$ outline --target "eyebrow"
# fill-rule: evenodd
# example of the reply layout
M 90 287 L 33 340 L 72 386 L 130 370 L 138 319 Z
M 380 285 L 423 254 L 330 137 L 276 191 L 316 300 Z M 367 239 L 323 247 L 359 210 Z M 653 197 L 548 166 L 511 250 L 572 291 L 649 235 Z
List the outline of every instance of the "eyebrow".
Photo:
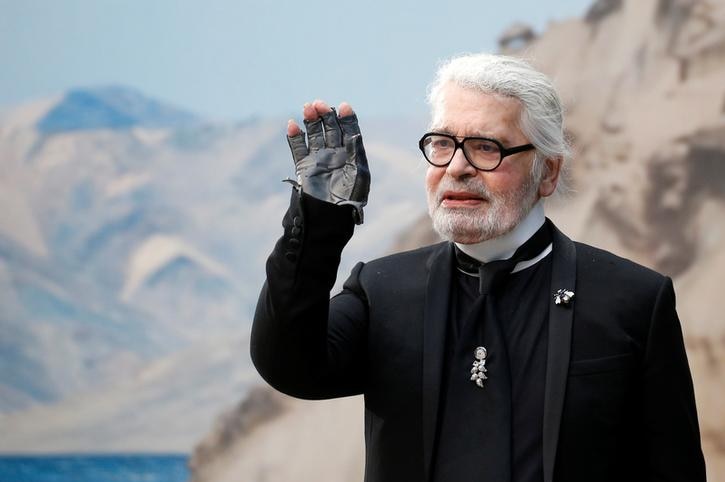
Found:
M 483 132 L 476 132 L 471 135 L 463 136 L 466 137 L 480 137 L 497 140 L 503 145 L 508 146 L 511 144 L 509 139 L 504 136 L 503 137 L 499 137 Z M 453 137 L 461 137 L 455 135 L 451 130 L 445 127 L 430 127 L 431 132 L 446 134 Z

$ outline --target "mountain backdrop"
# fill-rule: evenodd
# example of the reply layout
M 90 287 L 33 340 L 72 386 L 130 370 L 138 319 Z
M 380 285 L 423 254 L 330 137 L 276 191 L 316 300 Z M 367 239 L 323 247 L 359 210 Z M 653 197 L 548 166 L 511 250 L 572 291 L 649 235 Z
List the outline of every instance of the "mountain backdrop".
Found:
M 725 0 L 597 0 L 583 18 L 552 24 L 541 34 L 523 24 L 515 25 L 501 35 L 501 51 L 528 58 L 553 78 L 567 106 L 567 129 L 575 148 L 569 176 L 573 190 L 569 197 L 548 202 L 547 213 L 565 232 L 576 239 L 611 250 L 674 277 L 678 298 L 678 305 L 694 380 L 709 480 L 725 480 L 725 332 L 725 136 Z M 257 409 L 265 395 L 256 391 L 247 401 L 229 409 L 198 447 L 192 462 L 196 481 L 230 482 L 255 480 L 276 481 L 296 480 L 361 481 L 363 464 L 362 401 L 355 398 L 323 402 L 306 402 L 266 395 L 278 410 L 273 414 Z M 399 239 L 395 249 L 412 248 L 436 239 L 425 216 Z
M 126 86 L 81 88 L 5 112 L 0 119 L 0 403 L 0 450 L 7 452 L 88 451 L 189 451 L 211 425 L 215 414 L 245 396 L 248 386 L 260 382 L 249 361 L 247 342 L 251 317 L 264 276 L 264 262 L 281 230 L 281 219 L 289 199 L 290 187 L 280 181 L 294 173 L 285 137 L 285 119 L 254 119 L 232 124 L 211 124 L 190 113 L 160 103 Z M 398 231 L 412 224 L 421 211 L 423 163 L 415 153 L 415 141 L 423 125 L 397 120 L 363 121 L 368 153 L 374 158 L 372 200 L 366 213 L 368 220 L 351 246 L 344 267 L 388 250 Z

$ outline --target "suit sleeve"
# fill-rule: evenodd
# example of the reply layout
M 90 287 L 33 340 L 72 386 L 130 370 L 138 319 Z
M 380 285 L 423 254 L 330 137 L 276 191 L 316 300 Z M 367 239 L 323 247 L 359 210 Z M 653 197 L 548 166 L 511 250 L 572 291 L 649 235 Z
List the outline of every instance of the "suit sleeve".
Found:
M 680 323 L 675 308 L 675 296 L 671 279 L 666 278 L 657 296 L 650 324 L 643 369 L 643 413 L 645 425 L 650 481 L 705 481 L 705 467 L 700 440 L 693 385 L 686 355 Z
M 342 250 L 352 236 L 354 223 L 350 206 L 339 206 L 319 200 L 295 190 L 288 210 L 283 219 L 284 233 L 275 246 L 266 264 L 267 278 L 260 295 L 253 322 L 250 345 L 252 360 L 260 375 L 277 390 L 295 397 L 309 399 L 331 398 L 362 393 L 364 381 L 364 365 L 363 361 L 367 318 L 367 302 L 358 280 L 363 263 L 355 267 L 342 292 L 331 301 L 330 292 L 335 282 Z

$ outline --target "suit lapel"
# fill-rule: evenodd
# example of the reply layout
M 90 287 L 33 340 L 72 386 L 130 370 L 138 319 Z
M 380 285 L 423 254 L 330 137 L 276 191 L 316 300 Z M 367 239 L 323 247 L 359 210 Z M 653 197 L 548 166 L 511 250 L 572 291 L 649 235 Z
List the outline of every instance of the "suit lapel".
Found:
M 422 408 L 423 446 L 426 481 L 430 478 L 430 471 L 436 432 L 441 381 L 444 363 L 445 333 L 449 312 L 450 285 L 452 281 L 453 247 L 452 243 L 444 243 L 430 257 L 428 261 L 429 268 L 426 291 L 423 331 L 422 389 L 423 393 Z
M 571 335 L 574 307 L 577 300 L 575 295 L 570 304 L 554 304 L 553 293 L 550 302 L 546 377 L 543 430 L 543 460 L 544 482 L 552 482 L 562 413 L 565 395 L 571 348 Z M 552 225 L 553 239 L 551 288 L 554 292 L 560 289 L 576 291 L 576 252 L 574 243 Z

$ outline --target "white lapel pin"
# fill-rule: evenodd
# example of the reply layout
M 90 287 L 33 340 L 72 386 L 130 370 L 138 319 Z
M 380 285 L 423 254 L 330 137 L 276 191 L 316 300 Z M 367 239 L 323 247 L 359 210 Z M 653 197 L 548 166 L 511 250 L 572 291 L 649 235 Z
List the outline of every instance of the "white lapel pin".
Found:
M 573 291 L 565 289 L 558 289 L 554 294 L 554 301 L 556 305 L 569 305 L 575 294 Z

